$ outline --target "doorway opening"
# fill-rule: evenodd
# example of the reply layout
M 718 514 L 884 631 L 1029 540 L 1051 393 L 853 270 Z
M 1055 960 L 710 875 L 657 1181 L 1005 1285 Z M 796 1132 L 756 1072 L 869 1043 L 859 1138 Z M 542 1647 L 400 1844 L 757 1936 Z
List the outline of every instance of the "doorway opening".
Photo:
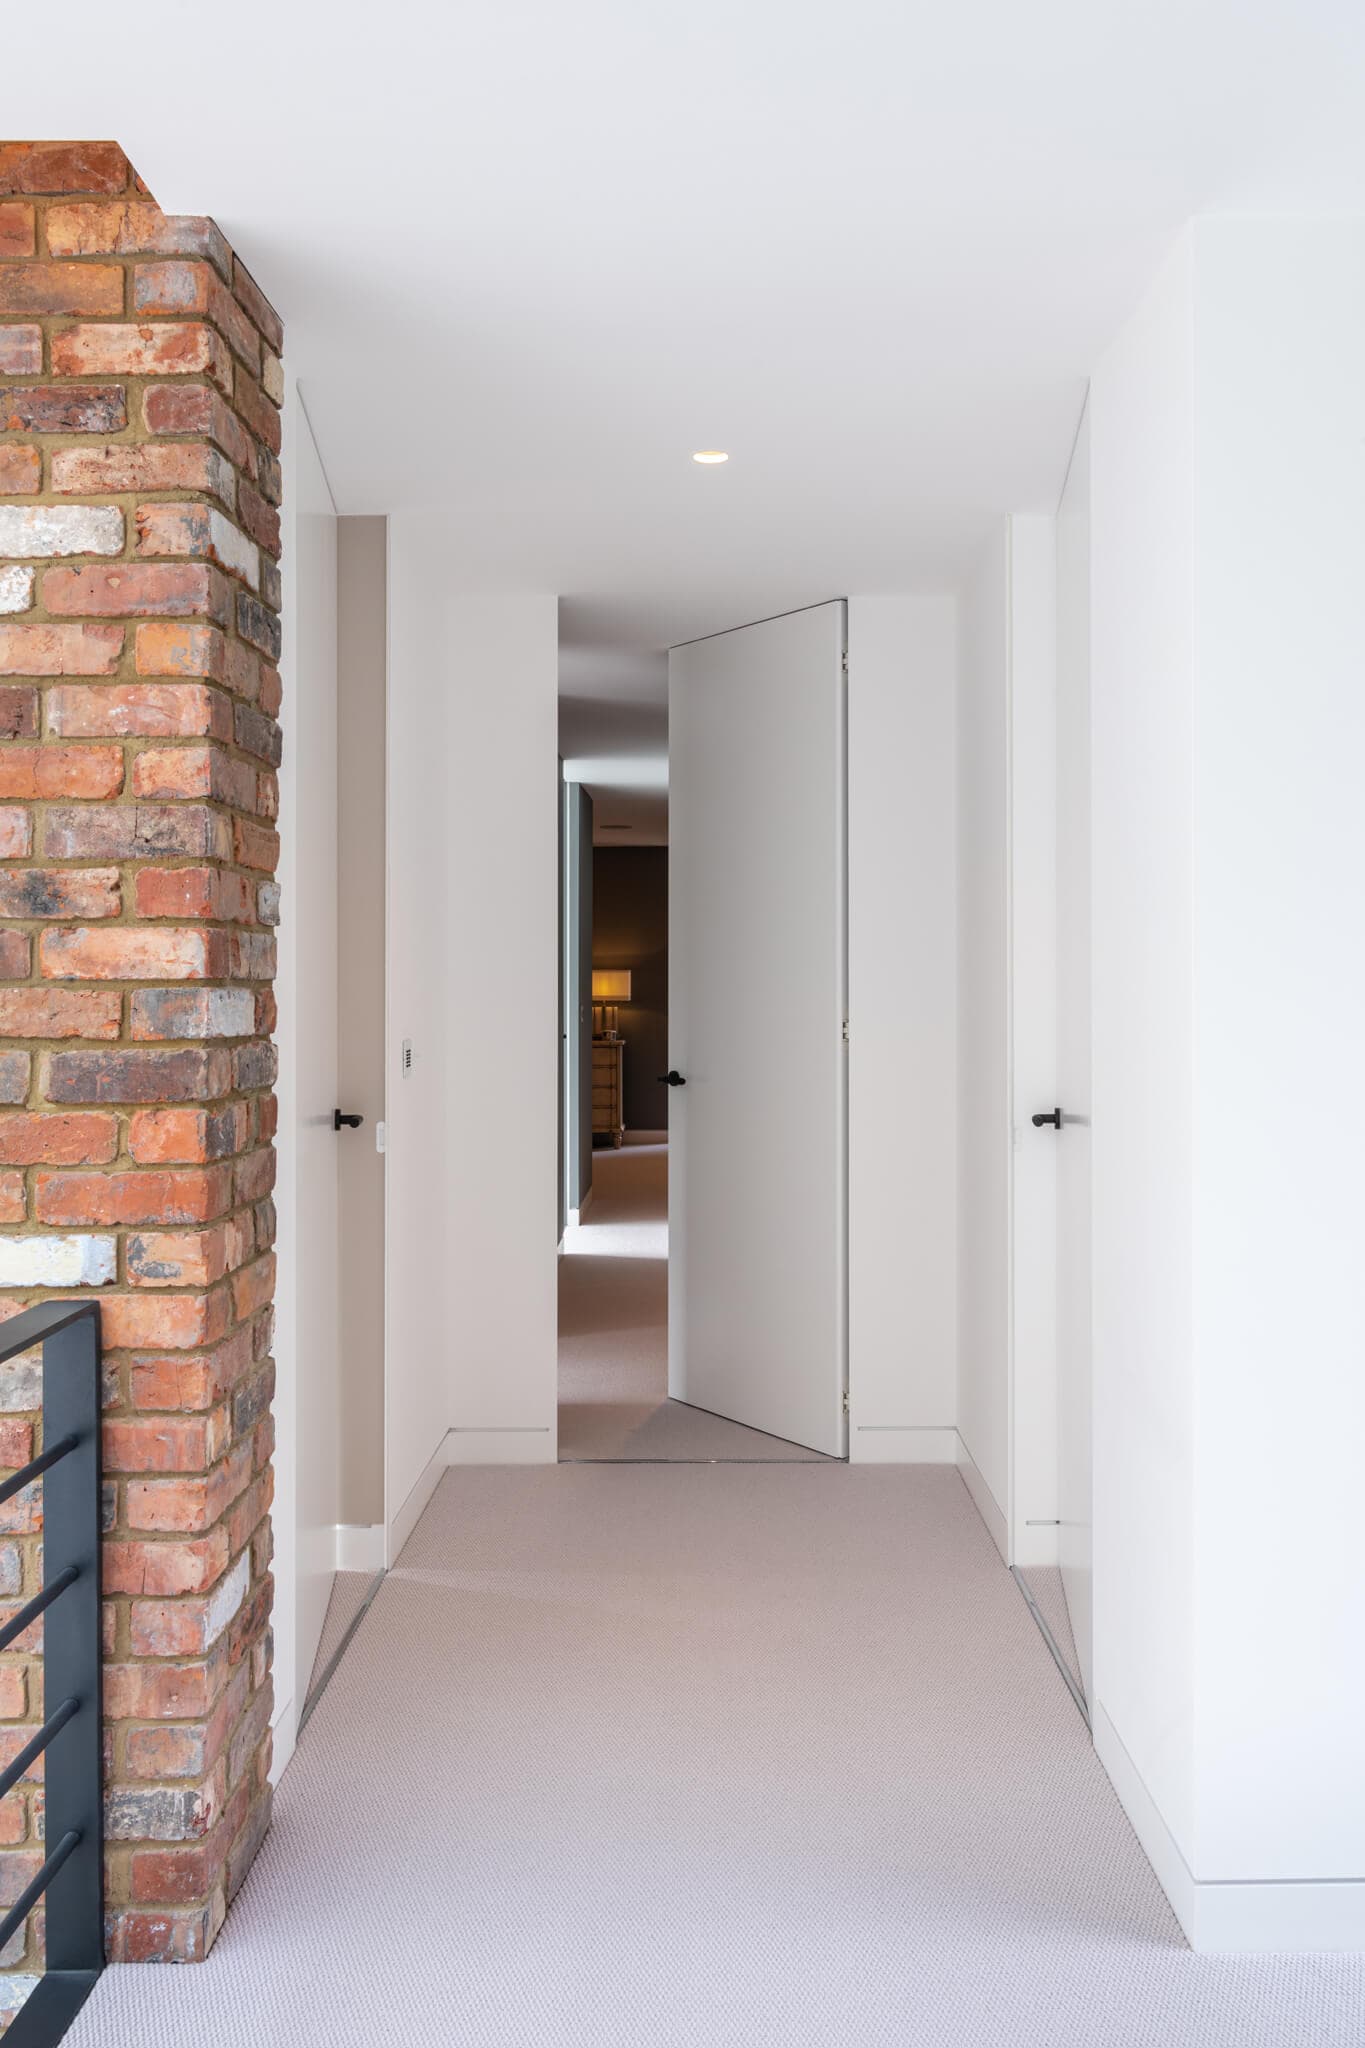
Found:
M 829 986 L 829 1158 L 819 1152 L 820 1110 L 811 1161 L 830 1170 L 827 1261 L 821 1358 L 784 1355 L 783 1309 L 802 1255 L 779 1214 L 793 1187 L 787 1150 L 802 1106 L 766 1083 L 775 1029 L 788 1023 L 790 966 L 821 927 L 805 894 L 785 940 L 783 833 L 802 843 L 822 807 L 802 785 L 801 728 L 809 728 L 811 773 L 824 779 L 832 839 L 815 857 L 842 856 L 843 756 L 818 721 L 841 714 L 843 605 L 740 629 L 688 648 L 611 662 L 561 639 L 560 743 L 562 1043 L 558 1408 L 560 1462 L 820 1462 L 843 1454 L 843 1246 L 842 895 L 829 893 Z M 782 759 L 790 782 L 772 807 L 777 851 L 753 830 L 754 802 L 739 811 L 726 720 L 735 685 L 735 755 Z M 670 668 L 686 763 L 681 849 L 670 846 Z M 826 994 L 819 974 L 814 995 L 798 989 L 791 1026 Z M 757 1305 L 732 1278 L 732 1264 L 768 1291 Z M 790 680 L 795 745 L 784 752 L 785 688 Z M 771 1013 L 754 1017 L 752 991 Z

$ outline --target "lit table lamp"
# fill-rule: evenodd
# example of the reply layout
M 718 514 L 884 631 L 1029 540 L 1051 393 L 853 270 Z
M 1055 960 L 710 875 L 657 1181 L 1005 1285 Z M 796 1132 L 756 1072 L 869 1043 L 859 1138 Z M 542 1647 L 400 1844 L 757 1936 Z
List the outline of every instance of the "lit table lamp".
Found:
M 592 999 L 594 1007 L 594 1034 L 615 1038 L 618 1034 L 618 1005 L 631 1001 L 631 970 L 616 968 L 593 968 L 592 973 Z

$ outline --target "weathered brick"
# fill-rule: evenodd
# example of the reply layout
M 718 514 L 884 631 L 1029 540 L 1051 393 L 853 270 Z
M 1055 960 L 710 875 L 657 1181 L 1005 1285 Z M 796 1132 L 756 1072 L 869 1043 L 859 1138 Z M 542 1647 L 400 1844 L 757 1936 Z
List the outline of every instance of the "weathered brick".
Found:
M 99 799 L 117 794 L 123 783 L 124 765 L 121 749 L 112 747 L 13 746 L 0 751 L 0 798 L 49 799 L 72 797 Z
M 61 684 L 48 691 L 46 703 L 48 731 L 54 735 L 75 738 L 123 736 L 144 737 L 193 737 L 206 734 L 231 739 L 233 728 L 230 702 L 223 693 L 195 683 L 125 683 L 108 686 Z
M 252 377 L 238 363 L 233 391 L 233 400 L 236 411 L 272 455 L 279 456 L 282 444 L 281 416 L 278 408 L 271 404 Z
M 246 876 L 216 868 L 194 867 L 173 869 L 151 868 L 140 871 L 136 876 L 135 907 L 139 918 L 208 919 L 250 923 L 256 914 L 252 881 Z
M 139 1110 L 129 1120 L 128 1145 L 130 1156 L 141 1163 L 210 1162 L 227 1158 L 241 1150 L 247 1140 L 247 1109 L 245 1103 L 234 1103 L 218 1111 L 183 1107 Z
M 137 991 L 130 999 L 130 1035 L 136 1040 L 162 1039 L 199 1040 L 249 1036 L 254 1027 L 255 1007 L 251 991 L 246 988 L 178 989 Z
M 152 435 L 197 435 L 210 441 L 251 480 L 257 475 L 257 451 L 255 442 L 221 395 L 210 386 L 188 383 L 149 387 L 144 394 L 143 412 L 146 429 Z
M 273 351 L 278 355 L 283 348 L 284 330 L 280 318 L 250 273 L 239 259 L 234 258 L 233 287 L 236 296 Z
M 105 1592 L 132 1595 L 171 1596 L 202 1591 L 216 1583 L 226 1569 L 230 1555 L 226 1530 L 216 1529 L 200 1539 L 174 1542 L 116 1541 L 105 1543 L 102 1562 Z
M 239 864 L 273 873 L 278 864 L 279 854 L 279 834 L 272 829 L 240 818 L 234 821 L 235 841 L 235 856 Z
M 34 495 L 41 489 L 41 455 L 36 447 L 17 444 L 0 444 L 0 497 Z M 20 530 L 5 519 L 3 515 L 16 509 L 0 506 L 0 535 Z M 34 548 L 20 547 L 0 548 L 0 552 L 24 555 L 35 553 Z M 14 606 L 6 609 L 20 609 L 24 607 Z
M 237 704 L 234 714 L 235 736 L 239 747 L 274 767 L 279 766 L 282 756 L 282 736 L 280 726 L 256 707 L 249 704 Z
M 14 506 L 0 504 L 0 554 L 27 558 L 87 554 L 117 555 L 124 547 L 124 514 L 118 507 L 78 506 Z
M 13 1237 L 0 1236 L 0 1287 L 34 1287 L 55 1288 L 103 1285 L 116 1279 L 117 1247 L 115 1238 L 72 1234 L 45 1236 L 31 1234 Z
M 100 676 L 115 673 L 123 648 L 124 628 L 104 625 L 58 625 L 39 623 L 23 623 L 0 626 L 0 676 Z
M 14 1050 L 2 1050 L 0 1054 L 0 1104 L 21 1104 L 27 1099 L 30 1077 L 30 1057 L 28 1053 Z
M 255 590 L 259 584 L 260 565 L 257 547 L 228 518 L 212 506 L 193 504 L 140 505 L 136 513 L 137 551 L 140 556 L 175 556 L 211 560 Z
M 133 766 L 133 795 L 153 799 L 208 797 L 237 807 L 251 808 L 255 795 L 255 770 L 211 743 L 149 749 L 136 757 Z
M 0 313 L 8 315 L 118 315 L 124 311 L 124 271 L 119 266 L 51 261 L 34 261 L 0 265 Z
M 36 215 L 32 205 L 8 201 L 0 204 L 0 259 L 32 257 L 36 249 Z
M 235 505 L 237 485 L 230 463 L 215 449 L 199 443 L 179 442 L 156 445 L 117 444 L 100 448 L 55 449 L 50 459 L 52 488 L 58 494 L 91 495 L 101 493 L 195 491 L 213 495 L 231 510 Z
M 208 373 L 229 396 L 232 392 L 232 360 L 229 348 L 211 326 L 201 323 L 163 321 L 134 325 L 77 325 L 54 333 L 51 342 L 51 366 L 55 375 L 71 377 L 192 375 Z
M 230 620 L 229 584 L 216 568 L 198 564 L 122 563 L 118 565 L 47 569 L 42 578 L 43 603 L 49 612 L 69 616 L 115 617 L 204 615 L 223 625 Z
M 0 194 L 102 194 L 122 192 L 129 183 L 129 165 L 119 145 L 109 142 L 0 142 Z
M 128 425 L 124 387 L 120 385 L 24 385 L 0 389 L 0 426 L 4 431 L 47 434 L 118 433 Z M 79 485 L 80 489 L 119 488 L 105 485 Z M 71 453 L 80 457 L 87 452 L 79 449 Z M 63 451 L 59 451 L 56 460 L 60 461 Z
M 32 815 L 27 810 L 16 807 L 5 806 L 0 808 L 0 859 L 8 860 L 23 859 L 32 850 Z
M 211 220 L 186 216 L 167 216 L 152 201 L 124 200 L 116 202 L 87 202 L 48 206 L 46 217 L 47 248 L 52 256 L 154 255 L 202 257 L 213 263 L 225 280 L 231 282 L 231 252 L 224 237 Z
M 198 677 L 221 681 L 228 678 L 228 645 L 218 628 L 197 623 L 156 621 L 138 625 L 135 630 L 135 665 L 140 675 Z
M 46 813 L 43 822 L 43 850 L 49 857 L 61 859 L 155 857 L 174 855 L 232 858 L 233 828 L 231 819 L 203 805 L 140 803 L 135 806 L 65 808 L 53 805 Z
M 250 370 L 259 375 L 262 345 L 255 326 L 209 264 L 191 259 L 138 264 L 133 271 L 133 310 L 140 314 L 202 315 L 211 321 Z
M 0 917 L 20 919 L 42 919 L 72 917 L 100 919 L 117 917 L 122 907 L 119 870 L 110 868 L 80 869 L 21 868 L 0 870 Z
M 142 1349 L 153 1347 L 172 1349 L 193 1349 L 222 1337 L 232 1310 L 226 1288 L 205 1294 L 186 1295 L 114 1294 L 102 1304 L 102 1326 L 105 1344 L 112 1348 Z M 170 1520 L 159 1522 L 135 1519 L 129 1512 L 129 1527 L 145 1529 L 154 1527 L 173 1528 L 187 1526 Z
M 0 689 L 0 739 L 10 740 L 36 737 L 38 730 L 38 693 L 35 687 L 19 685 L 2 685 Z
M 46 1060 L 42 1088 L 45 1099 L 55 1104 L 144 1104 L 171 1101 L 206 1101 L 229 1092 L 231 1073 L 230 1059 L 225 1050 L 192 1048 L 172 1050 L 144 1047 L 139 1049 L 52 1053 Z M 168 1217 L 163 1220 L 194 1220 Z
M 0 566 L 0 615 L 13 615 L 28 610 L 32 605 L 35 583 L 35 570 L 21 565 Z M 0 738 L 10 738 L 16 735 L 0 728 Z
M 191 927 L 124 928 L 117 930 L 99 928 L 44 932 L 39 939 L 39 965 L 42 976 L 52 979 L 102 979 L 135 980 L 216 978 L 223 970 L 226 954 L 223 934 Z
M 8 1170 L 0 1172 L 0 1222 L 7 1224 L 23 1223 L 26 1219 L 26 1191 L 25 1178 L 22 1171 Z
M 28 376 L 42 374 L 42 329 L 34 324 L 0 325 L 0 374 Z
M 31 943 L 27 934 L 6 929 L 0 931 L 0 981 L 11 981 L 25 979 L 31 971 Z
M 117 1118 L 100 1112 L 59 1113 L 31 1113 L 22 1111 L 0 1116 L 0 1160 L 10 1165 L 57 1164 L 96 1165 L 113 1161 L 118 1149 Z

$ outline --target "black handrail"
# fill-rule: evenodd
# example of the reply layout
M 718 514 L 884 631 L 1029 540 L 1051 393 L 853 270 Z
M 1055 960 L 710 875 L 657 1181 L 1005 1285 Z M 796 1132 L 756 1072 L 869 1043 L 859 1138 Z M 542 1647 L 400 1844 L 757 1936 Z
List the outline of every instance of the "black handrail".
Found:
M 42 1344 L 43 1452 L 0 1485 L 0 1503 L 42 1480 L 45 1584 L 0 1631 L 0 1651 L 44 1613 L 44 1699 L 60 1702 L 0 1776 L 0 1799 L 11 1792 L 37 1757 L 48 1751 L 45 1769 L 45 1834 L 52 1847 L 42 1866 L 0 1924 L 0 1949 L 9 1941 L 41 1897 L 47 1896 L 45 1971 L 5 2034 L 6 2048 L 55 2048 L 92 1989 L 104 1964 L 100 1581 L 101 1500 L 99 1307 L 96 1302 L 50 1302 L 30 1308 L 0 1326 L 0 1363 Z

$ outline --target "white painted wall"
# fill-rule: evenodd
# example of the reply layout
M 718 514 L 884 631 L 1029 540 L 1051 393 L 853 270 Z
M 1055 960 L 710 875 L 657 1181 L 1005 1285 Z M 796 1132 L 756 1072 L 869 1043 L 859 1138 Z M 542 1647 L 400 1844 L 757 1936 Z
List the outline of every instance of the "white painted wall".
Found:
M 1009 533 L 1004 523 L 992 535 L 960 600 L 956 763 L 958 944 L 957 949 L 957 1420 L 965 1478 L 1003 1554 L 1008 1549 L 1008 1374 L 1010 1303 L 1009 1187 L 1010 1183 L 1008 807 Z
M 854 1462 L 955 1460 L 956 1451 L 956 897 L 955 780 L 956 606 L 950 596 L 862 597 L 848 602 L 849 974 L 850 1459 Z
M 281 892 L 278 975 L 279 1117 L 277 1148 L 278 1269 L 275 1330 L 276 1390 L 275 1607 L 275 1775 L 288 1763 L 335 1570 L 340 1497 L 339 1378 L 337 1346 L 337 1139 L 330 1126 L 336 1087 L 337 829 L 337 520 L 326 478 L 295 383 L 289 381 L 284 412 L 283 603 L 282 714 L 285 742 L 280 774 Z
M 404 1539 L 445 1463 L 464 1458 L 552 1460 L 556 1456 L 557 858 L 557 606 L 554 597 L 465 595 L 450 585 L 450 538 L 428 515 L 399 513 L 389 520 L 389 979 L 387 1405 L 389 1554 Z M 412 1041 L 412 1074 L 401 1076 L 402 1041 Z
M 1365 231 L 1359 223 L 1198 222 L 1096 375 L 1093 386 L 1095 1499 L 1096 1741 L 1191 1936 L 1200 1947 L 1358 1946 L 1365 1942 L 1365 1787 L 1358 1742 L 1365 1697 L 1365 1580 L 1355 1558 L 1365 1343 L 1362 1039 L 1365 1034 L 1365 813 L 1358 782 L 1365 751 L 1365 498 L 1358 487 L 1365 428 Z

